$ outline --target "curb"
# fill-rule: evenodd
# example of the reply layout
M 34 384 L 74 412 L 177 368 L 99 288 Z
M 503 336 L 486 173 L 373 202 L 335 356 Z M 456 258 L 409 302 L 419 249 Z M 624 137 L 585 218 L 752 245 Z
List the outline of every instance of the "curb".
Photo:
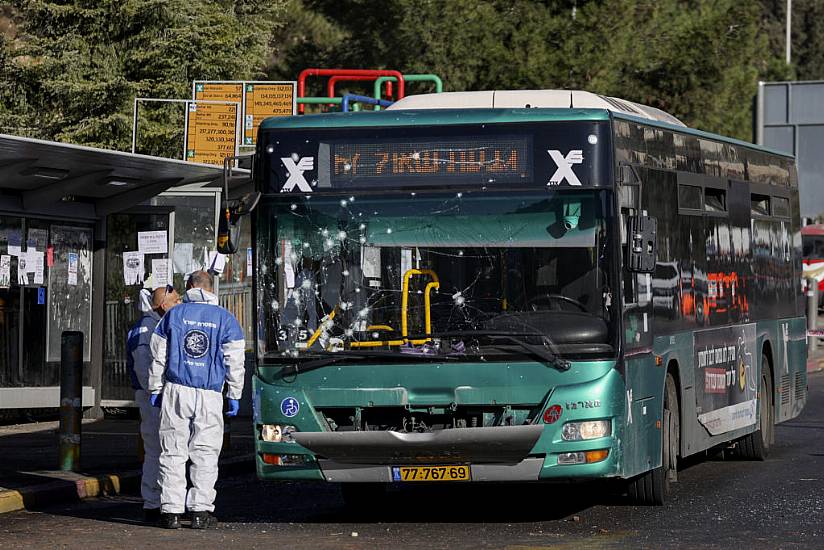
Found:
M 81 501 L 88 498 L 115 495 L 139 490 L 142 471 L 138 470 L 131 470 L 116 474 L 104 474 L 96 476 L 83 476 L 75 480 L 59 480 L 24 488 L 0 490 L 0 514 L 14 511 L 35 509 L 63 502 Z M 220 475 L 238 475 L 255 471 L 254 453 L 228 458 L 219 462 Z

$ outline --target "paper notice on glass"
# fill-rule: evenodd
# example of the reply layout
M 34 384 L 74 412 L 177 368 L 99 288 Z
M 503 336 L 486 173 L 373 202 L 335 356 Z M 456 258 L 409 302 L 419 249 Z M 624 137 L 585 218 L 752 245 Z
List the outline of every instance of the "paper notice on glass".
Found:
M 248 246 L 246 257 L 246 276 L 252 276 L 253 268 L 253 255 L 252 248 Z
M 126 285 L 138 285 L 143 282 L 144 268 L 144 254 L 139 251 L 132 251 L 128 252 L 123 252 L 123 271 L 124 281 Z
M 43 251 L 47 248 L 48 234 L 48 229 L 29 228 L 27 242 L 30 248 L 34 248 Z
M 9 288 L 10 284 L 10 279 L 11 255 L 0 255 L 0 288 Z
M 38 250 L 31 248 L 22 254 L 26 254 L 26 260 L 25 269 L 26 273 L 34 273 L 36 269 L 36 265 Z
M 168 259 L 151 259 L 152 271 L 152 288 L 154 289 L 164 287 L 170 284 Z
M 216 251 L 210 251 L 209 254 L 208 270 L 218 274 L 222 274 L 224 270 L 226 262 L 226 256 Z
M 403 278 L 404 274 L 412 268 L 412 249 L 401 249 L 401 286 L 403 283 Z
M 78 253 L 68 253 L 68 274 L 67 281 L 68 285 L 77 286 L 78 266 Z
M 174 243 L 173 262 L 174 273 L 189 275 L 194 271 L 193 243 Z
M 27 253 L 21 252 L 18 256 L 17 268 L 18 280 L 18 285 L 29 285 L 29 280 L 27 271 L 28 255 Z
M 29 262 L 34 265 L 34 285 L 42 285 L 44 281 L 45 259 L 45 253 L 42 251 L 34 251 L 29 253 Z
M 381 256 L 379 247 L 367 246 L 363 246 L 362 249 L 362 265 L 361 265 L 363 277 L 368 278 L 381 278 Z
M 295 287 L 295 274 L 293 262 L 298 261 L 296 257 L 293 258 L 292 246 L 291 241 L 283 241 L 283 256 L 279 259 L 282 261 L 284 270 L 284 277 L 287 290 Z
M 166 254 L 168 251 L 168 239 L 166 230 L 156 231 L 138 232 L 138 251 L 144 254 Z
M 9 232 L 8 237 L 8 254 L 11 256 L 20 256 L 22 248 L 22 237 L 20 231 L 15 230 Z

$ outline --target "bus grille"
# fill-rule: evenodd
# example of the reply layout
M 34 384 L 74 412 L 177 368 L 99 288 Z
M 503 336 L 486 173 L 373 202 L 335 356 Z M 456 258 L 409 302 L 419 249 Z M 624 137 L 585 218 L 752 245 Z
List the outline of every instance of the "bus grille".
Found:
M 803 400 L 805 396 L 806 390 L 803 377 L 803 373 L 799 371 L 795 373 L 795 397 L 796 401 Z
M 780 389 L 781 395 L 781 405 L 788 405 L 790 402 L 790 385 L 791 383 L 789 374 L 783 374 L 781 380 L 781 385 Z

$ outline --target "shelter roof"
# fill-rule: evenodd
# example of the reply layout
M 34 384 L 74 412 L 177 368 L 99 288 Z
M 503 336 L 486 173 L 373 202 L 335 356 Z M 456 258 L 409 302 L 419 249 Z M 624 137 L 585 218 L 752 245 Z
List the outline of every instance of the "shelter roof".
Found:
M 216 187 L 221 185 L 223 171 L 222 167 L 143 155 L 0 134 L 0 210 L 21 215 L 42 215 L 94 220 L 134 206 L 162 192 L 183 186 Z

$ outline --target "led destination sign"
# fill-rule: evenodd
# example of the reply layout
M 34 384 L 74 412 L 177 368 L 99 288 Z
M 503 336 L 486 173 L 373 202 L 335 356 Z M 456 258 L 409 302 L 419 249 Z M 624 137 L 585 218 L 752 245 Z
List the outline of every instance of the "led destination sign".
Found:
M 531 139 L 525 136 L 496 136 L 487 138 L 462 138 L 453 140 L 435 139 L 431 140 L 419 139 L 414 141 L 389 139 L 380 141 L 332 143 L 330 156 L 332 181 L 333 185 L 413 183 L 420 184 L 460 183 L 475 184 L 514 183 L 532 180 Z

